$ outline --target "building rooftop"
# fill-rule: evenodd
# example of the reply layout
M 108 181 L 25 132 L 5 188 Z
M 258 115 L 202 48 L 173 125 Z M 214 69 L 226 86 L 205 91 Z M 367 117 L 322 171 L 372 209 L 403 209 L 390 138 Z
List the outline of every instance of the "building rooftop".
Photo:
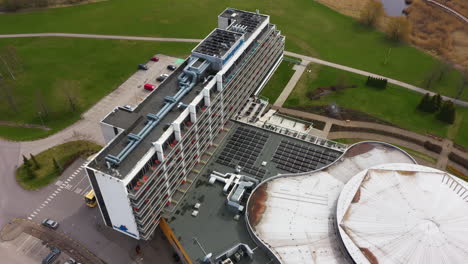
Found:
M 252 232 L 261 243 L 262 247 L 270 251 L 282 263 L 354 263 L 342 246 L 340 236 L 336 226 L 336 202 L 346 182 L 359 172 L 370 167 L 382 164 L 396 162 L 414 164 L 414 159 L 403 151 L 390 145 L 374 142 L 363 142 L 352 146 L 335 162 L 330 165 L 316 171 L 297 174 L 287 174 L 272 178 L 260 184 L 252 193 L 247 204 L 247 213 L 248 225 Z
M 265 143 L 258 156 L 250 168 L 243 168 L 239 174 L 250 176 L 259 180 L 263 180 L 286 171 L 277 167 L 276 163 L 271 160 L 282 141 L 289 141 L 296 144 L 313 148 L 320 152 L 341 153 L 316 145 L 245 124 L 233 121 L 230 130 L 210 159 L 200 172 L 196 180 L 180 200 L 176 201 L 177 205 L 171 212 L 167 214 L 169 224 L 192 260 L 199 264 L 205 254 L 194 240 L 195 237 L 207 253 L 211 253 L 215 256 L 223 252 L 238 243 L 245 243 L 253 249 L 256 248 L 256 244 L 252 239 L 246 227 L 245 219 L 242 215 L 238 220 L 234 220 L 235 215 L 226 205 L 226 196 L 223 192 L 223 185 L 218 183 L 212 185 L 207 182 L 212 171 L 223 173 L 234 173 L 238 162 L 232 166 L 219 163 L 219 158 L 227 148 L 230 152 L 231 139 L 241 131 L 255 132 L 257 134 L 263 134 L 267 136 Z M 262 264 L 269 263 L 271 257 L 262 248 L 257 248 L 254 252 L 254 258 L 250 260 L 245 259 L 242 263 Z M 197 217 L 191 215 L 196 203 L 202 203 Z M 257 170 L 252 168 L 265 168 L 265 175 L 257 175 Z M 242 200 L 244 206 L 251 191 L 250 189 Z M 265 161 L 265 166 L 260 165 Z M 327 160 L 327 164 L 331 162 Z
M 447 173 L 435 169 L 413 164 L 387 164 L 365 170 L 353 177 L 344 187 L 339 197 L 337 209 L 337 220 L 341 236 L 348 251 L 357 263 L 465 263 L 468 258 L 468 251 L 464 249 L 468 243 L 468 184 L 461 180 Z
M 242 36 L 242 34 L 230 31 L 220 29 L 216 29 L 209 35 L 199 44 L 196 47 L 193 51 L 204 54 L 210 56 L 218 57 L 220 58 L 224 56 L 231 48 Z
M 164 104 L 166 96 L 172 96 L 176 94 L 179 89 L 179 86 L 177 78 L 182 72 L 188 61 L 186 61 L 181 65 L 142 102 L 131 112 L 120 108 L 109 114 L 102 122 L 118 127 L 123 128 L 124 132 L 120 134 L 107 146 L 103 150 L 88 166 L 107 173 L 118 178 L 122 178 L 126 176 L 135 165 L 152 146 L 152 142 L 157 141 L 167 128 L 179 115 L 181 111 L 176 106 L 166 115 L 161 120 L 157 126 L 153 128 L 149 134 L 145 137 L 142 140 L 128 156 L 112 171 L 107 168 L 105 157 L 109 154 L 116 155 L 122 151 L 126 146 L 128 141 L 127 137 L 130 133 L 137 134 L 146 124 L 147 120 L 147 115 L 151 113 L 153 114 L 158 112 Z M 180 102 L 187 104 L 191 102 L 203 88 L 202 83 L 199 83 L 189 91 Z
M 257 29 L 260 24 L 267 19 L 268 16 L 256 13 L 241 10 L 229 8 L 221 12 L 220 17 L 231 19 L 233 23 L 229 25 L 228 30 L 239 30 L 236 28 L 245 28 L 246 39 L 253 32 Z

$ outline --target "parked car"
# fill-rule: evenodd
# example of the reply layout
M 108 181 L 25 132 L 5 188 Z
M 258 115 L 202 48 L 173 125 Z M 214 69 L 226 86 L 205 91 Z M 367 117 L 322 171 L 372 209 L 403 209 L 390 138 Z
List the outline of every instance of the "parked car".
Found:
M 162 74 L 157 78 L 155 79 L 160 82 L 161 82 L 165 80 L 169 75 L 167 74 Z
M 70 258 L 63 264 L 82 264 L 78 262 L 72 258 Z
M 177 67 L 173 65 L 169 65 L 168 64 L 167 69 L 173 71 L 177 69 Z
M 144 89 L 150 91 L 151 91 L 155 90 L 156 86 L 148 83 L 144 84 Z
M 143 70 L 148 70 L 148 66 L 147 66 L 144 64 L 139 64 L 138 67 L 138 69 Z
M 130 105 L 125 105 L 120 108 L 122 108 L 129 111 L 133 111 L 134 110 L 132 106 Z
M 42 264 L 49 264 L 53 263 L 56 258 L 61 254 L 61 250 L 57 248 L 53 248 L 49 254 L 42 260 Z
M 58 222 L 55 221 L 51 219 L 46 218 L 46 219 L 43 220 L 42 223 L 43 226 L 53 229 L 57 229 L 59 225 Z
M 153 58 L 152 56 L 150 60 L 155 62 L 159 61 L 159 57 L 155 56 L 153 56 Z

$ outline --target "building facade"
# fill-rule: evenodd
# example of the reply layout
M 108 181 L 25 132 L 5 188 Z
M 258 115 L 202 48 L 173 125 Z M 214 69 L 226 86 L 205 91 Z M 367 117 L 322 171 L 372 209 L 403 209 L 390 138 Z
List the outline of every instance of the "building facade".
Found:
M 218 26 L 198 45 L 193 49 L 190 57 L 150 95 L 133 110 L 117 108 L 101 122 L 102 131 L 108 143 L 102 151 L 87 165 L 86 170 L 97 199 L 104 221 L 108 226 L 137 239 L 149 240 L 158 225 L 165 207 L 171 203 L 171 198 L 180 186 L 186 183 L 187 176 L 216 137 L 224 128 L 229 119 L 240 111 L 247 99 L 253 95 L 258 94 L 281 62 L 283 57 L 285 39 L 270 21 L 267 15 L 228 8 L 218 16 Z

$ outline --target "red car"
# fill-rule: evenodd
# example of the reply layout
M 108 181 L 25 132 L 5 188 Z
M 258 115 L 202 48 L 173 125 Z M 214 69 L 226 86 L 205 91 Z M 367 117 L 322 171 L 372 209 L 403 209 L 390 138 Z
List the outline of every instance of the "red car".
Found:
M 157 56 L 153 56 L 150 60 L 155 62 L 159 61 L 159 58 Z
M 156 90 L 154 89 L 157 87 L 154 87 L 156 86 L 148 83 L 144 85 L 144 89 L 150 91 Z

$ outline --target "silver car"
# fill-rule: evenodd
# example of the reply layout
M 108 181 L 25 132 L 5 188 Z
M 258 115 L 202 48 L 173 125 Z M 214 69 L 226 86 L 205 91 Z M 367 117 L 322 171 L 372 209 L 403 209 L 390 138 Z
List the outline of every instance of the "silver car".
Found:
M 55 221 L 47 218 L 42 221 L 42 225 L 52 229 L 57 229 L 59 225 L 58 222 Z

